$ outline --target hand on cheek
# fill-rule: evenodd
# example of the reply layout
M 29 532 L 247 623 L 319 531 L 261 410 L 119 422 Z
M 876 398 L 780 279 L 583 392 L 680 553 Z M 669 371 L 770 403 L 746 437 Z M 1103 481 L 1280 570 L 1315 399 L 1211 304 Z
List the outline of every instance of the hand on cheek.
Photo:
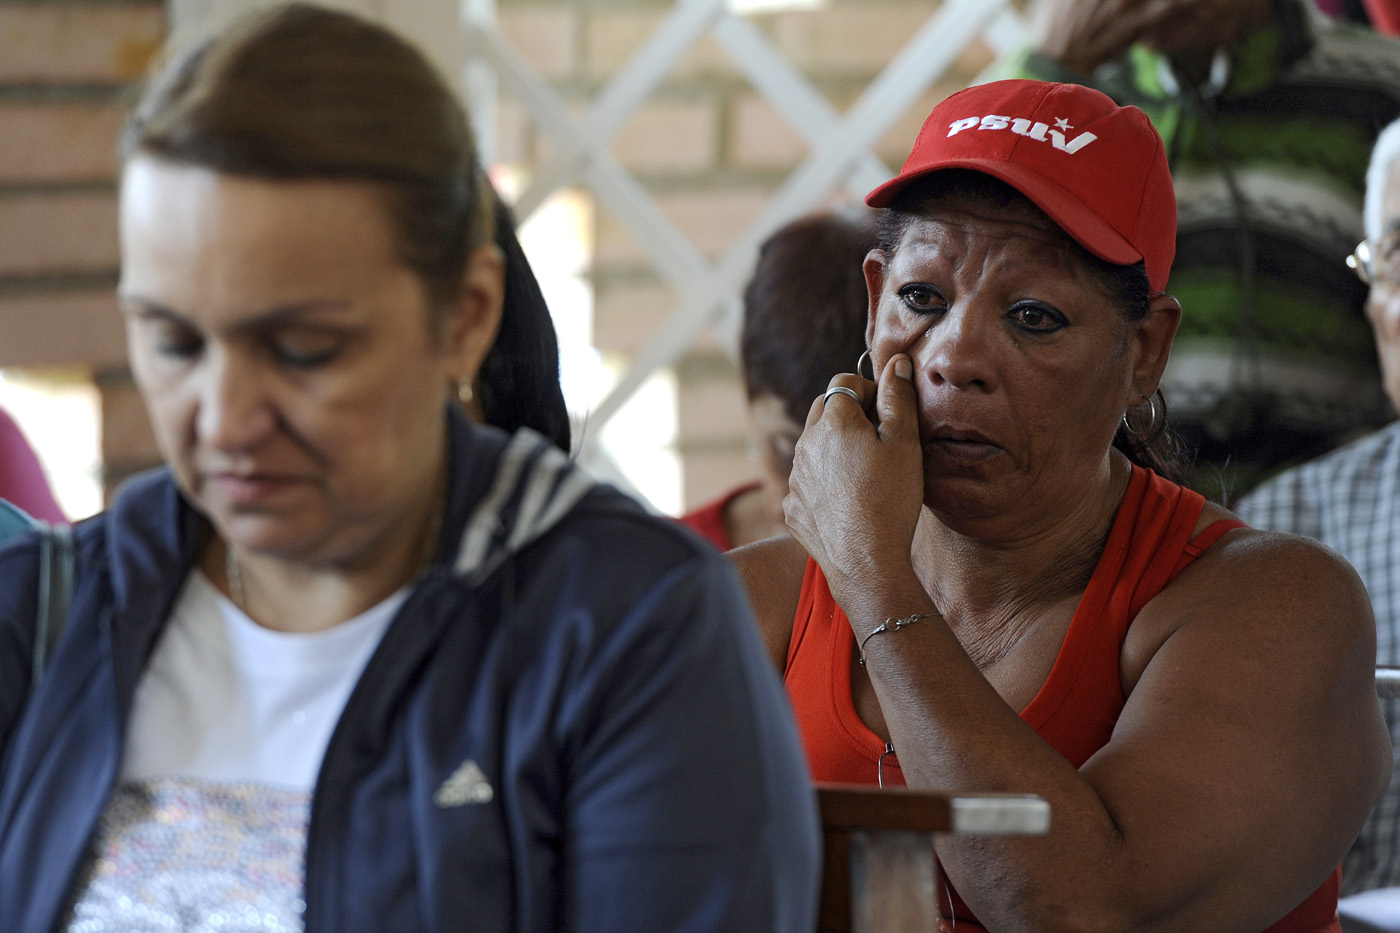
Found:
M 860 403 L 843 394 L 831 394 L 814 402 L 796 453 L 790 488 L 784 507 L 788 526 L 834 584 L 838 578 L 868 578 L 890 566 L 908 562 L 914 530 L 922 504 L 923 477 L 917 406 L 910 359 L 899 353 L 886 363 L 877 384 L 850 374 L 834 376 L 831 385 L 848 387 L 860 395 Z

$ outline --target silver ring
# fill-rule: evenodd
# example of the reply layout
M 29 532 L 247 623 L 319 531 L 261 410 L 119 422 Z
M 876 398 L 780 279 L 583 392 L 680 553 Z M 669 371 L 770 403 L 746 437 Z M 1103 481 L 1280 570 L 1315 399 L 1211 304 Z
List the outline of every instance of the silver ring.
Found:
M 843 386 L 835 386 L 828 389 L 823 396 L 823 408 L 828 398 L 834 394 L 845 395 L 856 401 L 858 404 L 862 404 L 860 396 L 853 389 Z

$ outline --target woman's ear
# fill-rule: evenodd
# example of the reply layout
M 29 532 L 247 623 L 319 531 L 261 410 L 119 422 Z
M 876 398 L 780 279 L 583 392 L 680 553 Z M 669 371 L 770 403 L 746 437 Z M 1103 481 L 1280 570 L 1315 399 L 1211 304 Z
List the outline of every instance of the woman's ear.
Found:
M 495 244 L 485 244 L 474 249 L 469 256 L 463 272 L 462 287 L 455 303 L 447 311 L 444 321 L 443 345 L 449 358 L 449 377 L 453 383 L 452 390 L 461 383 L 473 384 L 486 357 L 495 342 L 500 328 L 504 297 L 504 256 Z
M 1137 392 L 1149 397 L 1155 393 L 1168 361 L 1171 346 L 1180 322 L 1182 311 L 1179 302 L 1173 297 L 1165 293 L 1159 293 L 1149 298 L 1149 311 L 1143 318 L 1132 325 L 1132 338 L 1136 355 L 1133 372 L 1134 386 Z
M 862 267 L 867 287 L 868 302 L 866 340 L 866 347 L 872 347 L 878 308 L 884 285 L 886 274 L 886 252 L 877 248 L 869 251 L 864 259 Z

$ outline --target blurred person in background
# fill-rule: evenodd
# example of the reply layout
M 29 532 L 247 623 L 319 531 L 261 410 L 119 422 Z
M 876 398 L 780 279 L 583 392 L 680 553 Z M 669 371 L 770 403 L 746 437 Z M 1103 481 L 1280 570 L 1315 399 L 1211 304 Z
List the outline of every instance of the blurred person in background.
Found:
M 1355 566 L 1370 596 L 1377 627 L 1377 664 L 1400 666 L 1400 422 L 1392 422 L 1388 427 L 1318 459 L 1280 474 L 1245 496 L 1238 505 L 1238 513 L 1253 526 L 1308 536 L 1329 546 Z M 1370 288 L 1366 306 L 1389 400 L 1400 408 L 1400 124 L 1392 123 L 1379 137 L 1368 172 L 1365 208 L 1366 239 L 1357 247 L 1351 263 L 1360 280 Z M 1400 887 L 1400 781 L 1395 781 L 1375 808 L 1343 863 L 1343 891 L 1348 894 L 1383 887 Z M 1400 748 L 1400 698 L 1381 701 L 1395 745 Z
M 66 523 L 66 518 L 51 489 L 41 462 L 18 424 L 8 412 L 0 408 L 0 497 L 18 507 L 32 517 L 53 523 Z
M 762 478 L 739 487 L 680 518 L 723 551 L 786 532 L 782 514 L 794 449 L 809 407 L 835 373 L 850 369 L 865 348 L 864 338 L 868 302 L 862 264 L 868 251 L 879 242 L 874 212 L 860 205 L 815 213 L 793 220 L 763 242 L 753 274 L 745 290 L 741 346 L 742 368 L 749 413 L 752 449 L 762 468 Z
M 1272 472 L 1308 459 L 1384 424 L 1389 417 L 1363 311 L 1365 288 L 1341 264 L 1362 233 L 1361 204 L 1368 155 L 1379 131 L 1400 114 L 1400 42 L 1355 24 L 1329 19 L 1306 0 L 1039 0 L 1035 42 L 996 67 L 994 73 L 1090 85 L 1147 113 L 1166 141 L 1178 201 L 1179 233 L 1170 289 L 1182 304 L 1182 322 L 1163 383 L 1176 427 L 1197 459 L 1190 484 L 1227 505 Z
M 1400 35 L 1400 0 L 1316 0 L 1318 8 L 1330 16 L 1368 25 L 1375 30 L 1390 35 Z

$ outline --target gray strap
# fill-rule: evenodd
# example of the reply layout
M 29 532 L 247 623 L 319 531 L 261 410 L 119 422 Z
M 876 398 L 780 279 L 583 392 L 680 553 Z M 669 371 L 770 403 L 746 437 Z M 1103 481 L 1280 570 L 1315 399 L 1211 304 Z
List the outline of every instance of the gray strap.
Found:
M 32 659 L 31 690 L 41 679 L 52 651 L 63 631 L 72 594 L 75 557 L 71 528 L 66 525 L 40 525 L 40 560 L 34 646 Z

